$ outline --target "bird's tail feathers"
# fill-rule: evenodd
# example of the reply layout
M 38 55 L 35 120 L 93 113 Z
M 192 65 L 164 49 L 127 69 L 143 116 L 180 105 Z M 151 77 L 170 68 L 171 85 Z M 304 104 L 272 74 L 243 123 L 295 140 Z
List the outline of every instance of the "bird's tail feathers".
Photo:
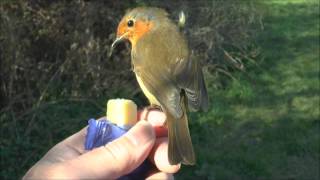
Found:
M 169 142 L 169 146 L 168 150 L 169 158 L 169 163 L 172 164 L 176 164 L 181 163 L 187 165 L 194 165 L 196 160 L 195 161 L 195 156 L 191 139 L 188 126 L 188 122 L 186 109 L 185 104 L 187 103 L 185 99 L 185 96 L 181 96 L 181 105 L 183 110 L 183 114 L 181 118 L 177 119 L 173 119 L 175 118 L 169 113 L 165 113 L 167 114 L 167 119 Z

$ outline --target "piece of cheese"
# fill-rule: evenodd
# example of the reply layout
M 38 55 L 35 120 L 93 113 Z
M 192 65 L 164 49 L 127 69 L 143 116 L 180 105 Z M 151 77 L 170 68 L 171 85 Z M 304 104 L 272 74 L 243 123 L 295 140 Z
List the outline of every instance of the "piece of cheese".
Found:
M 110 99 L 107 103 L 107 109 L 106 116 L 109 121 L 119 126 L 126 127 L 130 127 L 134 125 L 137 121 L 137 106 L 132 100 L 124 99 Z

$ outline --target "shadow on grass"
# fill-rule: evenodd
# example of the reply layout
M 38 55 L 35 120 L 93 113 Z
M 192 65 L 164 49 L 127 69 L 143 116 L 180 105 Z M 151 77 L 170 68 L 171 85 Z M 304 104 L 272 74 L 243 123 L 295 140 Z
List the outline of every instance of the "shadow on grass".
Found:
M 7 113 L 2 113 L 0 117 L 1 125 L 1 179 L 18 179 L 36 162 L 53 146 L 57 143 L 86 126 L 88 118 L 92 118 L 92 115 L 98 116 L 102 116 L 101 109 L 87 102 L 86 103 L 72 102 L 65 101 L 57 104 L 49 105 L 39 109 L 35 112 L 25 116 L 21 119 L 17 119 L 13 114 Z M 34 123 L 31 127 L 29 123 L 34 117 Z

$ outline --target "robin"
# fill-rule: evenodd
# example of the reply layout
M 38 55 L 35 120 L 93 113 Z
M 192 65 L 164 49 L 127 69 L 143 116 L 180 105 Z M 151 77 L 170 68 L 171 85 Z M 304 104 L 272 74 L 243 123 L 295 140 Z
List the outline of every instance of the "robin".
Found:
M 124 40 L 129 40 L 131 44 L 131 54 L 132 68 L 136 76 L 138 82 L 143 92 L 149 100 L 151 107 L 155 106 L 160 107 L 166 115 L 166 124 L 168 128 L 169 145 L 168 146 L 168 158 L 170 164 L 176 164 L 180 163 L 188 165 L 195 165 L 195 157 L 192 143 L 188 127 L 187 110 L 195 111 L 208 109 L 208 97 L 200 62 L 189 58 L 188 46 L 185 38 L 179 30 L 178 26 L 174 22 L 168 18 L 167 12 L 163 9 L 150 7 L 138 7 L 127 12 L 120 22 L 117 29 L 117 37 L 112 46 L 111 50 L 120 42 Z

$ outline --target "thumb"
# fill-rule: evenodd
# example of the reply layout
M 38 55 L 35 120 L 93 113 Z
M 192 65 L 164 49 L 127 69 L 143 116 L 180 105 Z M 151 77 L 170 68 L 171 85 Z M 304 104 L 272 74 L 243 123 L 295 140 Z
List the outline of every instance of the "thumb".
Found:
M 75 171 L 81 176 L 78 178 L 93 178 L 100 179 L 104 178 L 111 179 L 115 179 L 129 173 L 135 169 L 146 159 L 152 148 L 154 144 L 155 140 L 155 134 L 151 125 L 148 121 L 141 120 L 133 127 L 123 136 L 116 140 L 104 146 L 95 149 L 81 156 L 66 163 L 68 164 L 68 170 L 71 166 L 73 168 L 68 172 Z

